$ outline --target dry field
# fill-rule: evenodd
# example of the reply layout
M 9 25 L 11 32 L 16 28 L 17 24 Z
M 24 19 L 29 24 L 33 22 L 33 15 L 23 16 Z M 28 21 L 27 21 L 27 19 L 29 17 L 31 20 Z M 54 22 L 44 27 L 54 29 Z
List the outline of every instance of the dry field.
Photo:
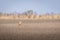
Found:
M 8 15 L 10 16 L 5 15 L 1 15 L 0 18 L 1 19 L 14 19 L 12 20 L 17 19 L 27 20 L 25 19 L 29 20 L 27 19 L 33 20 L 37 20 L 38 19 L 42 20 L 46 20 L 50 19 L 48 20 L 57 19 L 59 20 L 60 18 L 60 14 L 55 14 L 57 15 Z
M 60 40 L 60 20 L 7 20 L 0 19 L 0 40 Z M 21 25 L 17 24 L 21 21 L 23 23 Z

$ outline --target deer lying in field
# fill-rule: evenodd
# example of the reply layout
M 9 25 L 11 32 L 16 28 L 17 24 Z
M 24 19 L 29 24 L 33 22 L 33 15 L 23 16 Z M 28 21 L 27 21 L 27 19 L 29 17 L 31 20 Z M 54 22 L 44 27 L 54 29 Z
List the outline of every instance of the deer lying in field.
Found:
M 19 27 L 22 23 L 20 20 L 18 23 Z

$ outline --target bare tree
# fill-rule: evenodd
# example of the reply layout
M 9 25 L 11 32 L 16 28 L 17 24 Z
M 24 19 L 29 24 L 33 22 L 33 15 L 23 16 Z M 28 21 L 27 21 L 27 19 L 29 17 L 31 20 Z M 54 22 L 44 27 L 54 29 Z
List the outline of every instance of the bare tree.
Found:
M 2 12 L 0 12 L 0 16 L 2 16 Z
M 26 15 L 32 15 L 33 14 L 33 10 L 29 10 L 23 13 L 21 14 Z

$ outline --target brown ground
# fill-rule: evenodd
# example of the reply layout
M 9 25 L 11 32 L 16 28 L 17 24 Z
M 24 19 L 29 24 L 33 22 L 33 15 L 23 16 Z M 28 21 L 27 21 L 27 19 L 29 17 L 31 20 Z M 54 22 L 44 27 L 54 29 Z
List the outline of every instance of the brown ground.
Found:
M 0 40 L 60 40 L 60 20 L 4 20 L 0 20 Z M 23 23 L 20 25 L 18 25 L 18 22 L 21 21 Z

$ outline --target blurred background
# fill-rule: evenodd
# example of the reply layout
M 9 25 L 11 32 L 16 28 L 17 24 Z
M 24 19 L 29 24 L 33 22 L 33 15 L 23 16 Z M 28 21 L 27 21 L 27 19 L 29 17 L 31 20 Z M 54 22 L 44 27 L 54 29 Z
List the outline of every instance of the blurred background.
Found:
M 35 13 L 39 14 L 43 14 L 47 13 L 51 14 L 52 13 L 56 14 L 60 14 L 60 0 L 0 0 L 0 12 L 5 13 L 17 13 L 15 14 L 20 13 L 21 13 L 25 12 L 29 10 L 33 10 Z

